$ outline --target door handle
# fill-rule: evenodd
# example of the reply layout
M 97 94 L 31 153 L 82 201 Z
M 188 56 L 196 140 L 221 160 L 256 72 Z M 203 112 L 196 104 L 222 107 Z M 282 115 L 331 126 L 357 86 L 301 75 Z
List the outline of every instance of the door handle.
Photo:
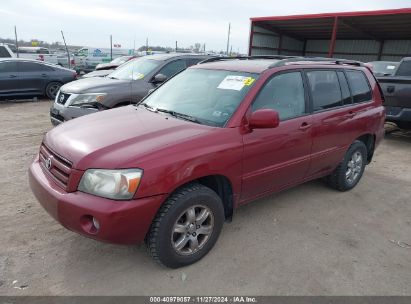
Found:
M 47 77 L 47 74 L 41 74 L 42 77 Z
M 16 78 L 18 76 L 14 75 L 9 75 L 9 78 Z
M 306 122 L 303 122 L 299 128 L 299 130 L 305 131 L 306 130 L 310 128 L 311 128 L 312 125 Z
M 353 118 L 356 114 L 356 113 L 352 111 L 350 111 L 350 112 L 344 115 L 344 117 L 352 119 L 350 118 Z
M 390 93 L 394 93 L 395 89 L 395 86 L 388 86 L 387 88 L 387 92 Z

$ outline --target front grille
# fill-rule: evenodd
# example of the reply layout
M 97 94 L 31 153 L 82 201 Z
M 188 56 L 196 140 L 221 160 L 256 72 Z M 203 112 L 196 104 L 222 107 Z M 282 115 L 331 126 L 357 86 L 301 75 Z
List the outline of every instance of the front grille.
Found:
M 58 104 L 65 104 L 65 103 L 70 96 L 71 94 L 64 93 L 60 91 L 59 95 L 58 95 L 56 100 Z
M 53 152 L 43 144 L 42 144 L 40 148 L 39 156 L 40 158 L 40 162 L 43 168 L 61 187 L 67 190 L 67 188 L 71 172 L 72 167 L 71 163 L 60 156 Z

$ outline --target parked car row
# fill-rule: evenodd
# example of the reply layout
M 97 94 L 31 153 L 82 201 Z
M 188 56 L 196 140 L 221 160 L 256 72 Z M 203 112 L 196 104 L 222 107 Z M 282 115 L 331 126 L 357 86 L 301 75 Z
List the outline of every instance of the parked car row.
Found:
M 38 155 L 30 167 L 29 176 L 31 189 L 45 210 L 65 227 L 87 237 L 102 241 L 125 244 L 145 242 L 152 257 L 168 267 L 175 268 L 191 264 L 203 258 L 216 243 L 224 222 L 231 219 L 236 208 L 263 196 L 324 176 L 330 186 L 340 191 L 350 190 L 357 185 L 383 136 L 385 113 L 381 88 L 370 70 L 361 63 L 341 60 L 309 60 L 276 56 L 264 58 L 251 57 L 231 60 L 215 58 L 193 65 L 203 58 L 186 55 L 163 55 L 134 59 L 103 78 L 92 78 L 76 81 L 62 87 L 51 112 L 57 122 L 69 120 L 45 134 Z M 72 119 L 98 109 L 115 107 L 126 103 L 131 105 Z
M 190 66 L 211 57 L 191 54 L 164 54 L 162 55 L 150 55 L 134 59 L 122 65 L 104 77 L 95 77 L 80 79 L 74 82 L 62 86 L 58 95 L 50 111 L 51 121 L 55 126 L 65 121 L 102 110 L 109 109 L 131 104 L 136 104 L 152 90 L 169 78 Z
M 45 95 L 51 99 L 55 98 L 61 86 L 64 84 L 74 80 L 77 78 L 77 73 L 73 70 L 68 69 L 55 65 L 49 64 L 36 60 L 16 58 L 9 57 L 11 58 L 0 58 L 0 97 L 15 96 L 28 96 Z

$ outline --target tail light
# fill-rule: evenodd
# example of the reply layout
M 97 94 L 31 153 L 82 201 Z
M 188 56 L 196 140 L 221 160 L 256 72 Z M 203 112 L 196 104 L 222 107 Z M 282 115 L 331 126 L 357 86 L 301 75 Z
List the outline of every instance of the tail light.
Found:
M 76 79 L 77 79 L 77 73 L 73 73 L 73 78 Z
M 75 65 L 75 61 L 76 60 L 72 59 L 71 58 L 70 63 L 73 67 Z
M 39 59 L 40 61 L 44 61 L 44 55 L 39 55 Z

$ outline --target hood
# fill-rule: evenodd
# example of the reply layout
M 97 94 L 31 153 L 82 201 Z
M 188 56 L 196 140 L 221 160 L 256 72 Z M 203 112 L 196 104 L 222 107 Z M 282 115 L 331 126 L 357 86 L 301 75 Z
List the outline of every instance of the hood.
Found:
M 119 66 L 118 64 L 108 63 L 101 63 L 96 66 L 96 70 L 107 69 L 113 69 Z
M 153 113 L 142 107 L 128 106 L 88 115 L 68 121 L 51 130 L 45 135 L 44 142 L 49 148 L 73 163 L 73 168 L 80 170 L 85 170 L 89 168 L 123 168 L 138 167 L 140 161 L 143 157 L 185 142 L 203 135 L 207 135 L 217 128 L 197 124 L 157 113 Z
M 123 87 L 127 88 L 131 85 L 131 81 L 124 80 L 112 79 L 105 77 L 89 77 L 91 78 L 80 79 L 66 84 L 61 87 L 61 90 L 66 93 L 73 93 L 77 94 L 90 93 L 108 93 L 112 90 L 117 91 Z
M 81 75 L 81 79 L 93 77 L 102 77 L 106 76 L 112 72 L 112 70 L 97 70 L 99 71 L 94 71 L 86 74 L 82 76 Z

